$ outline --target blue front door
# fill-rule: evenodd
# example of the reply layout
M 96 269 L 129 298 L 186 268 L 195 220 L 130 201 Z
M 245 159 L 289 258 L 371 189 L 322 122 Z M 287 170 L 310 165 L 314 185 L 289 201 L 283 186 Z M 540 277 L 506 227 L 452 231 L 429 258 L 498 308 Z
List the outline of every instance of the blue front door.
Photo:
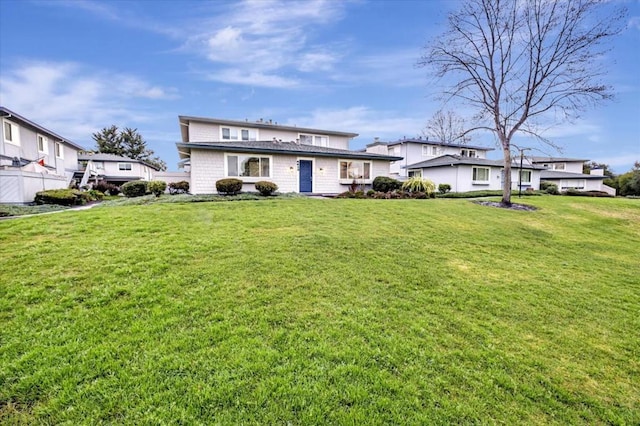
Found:
M 312 161 L 306 160 L 299 160 L 299 184 L 301 193 L 308 193 L 312 192 L 313 184 L 313 176 L 312 174 L 313 170 L 312 165 Z

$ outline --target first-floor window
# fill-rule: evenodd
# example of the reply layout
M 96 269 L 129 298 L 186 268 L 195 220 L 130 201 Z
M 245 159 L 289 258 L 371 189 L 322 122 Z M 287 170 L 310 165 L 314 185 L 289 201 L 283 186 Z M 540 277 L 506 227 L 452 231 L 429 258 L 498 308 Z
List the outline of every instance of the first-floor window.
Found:
M 408 171 L 408 177 L 422 177 L 422 170 L 420 169 L 413 169 Z
M 489 174 L 490 169 L 489 168 L 481 167 L 473 167 L 472 170 L 473 175 L 471 179 L 475 182 L 489 182 Z
M 340 179 L 371 179 L 371 163 L 363 161 L 340 161 Z
M 240 177 L 270 177 L 270 157 L 262 157 L 237 154 L 239 155 L 227 155 L 227 176 Z
M 63 147 L 61 143 L 57 142 L 56 141 L 54 146 L 55 150 L 55 153 L 56 157 L 61 158 L 63 158 L 64 154 Z
M 118 169 L 121 171 L 131 171 L 132 169 L 132 164 L 130 163 L 118 163 Z
M 531 178 L 532 172 L 529 170 L 521 170 L 520 173 L 520 179 L 522 183 L 529 183 L 531 182 Z

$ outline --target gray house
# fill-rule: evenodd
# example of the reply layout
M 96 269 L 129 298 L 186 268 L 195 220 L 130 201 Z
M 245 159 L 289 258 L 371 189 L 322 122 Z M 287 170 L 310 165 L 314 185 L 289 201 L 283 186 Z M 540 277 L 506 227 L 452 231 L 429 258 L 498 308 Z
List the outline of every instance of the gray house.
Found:
M 84 149 L 75 143 L 8 109 L 0 106 L 0 119 L 2 123 L 0 137 L 0 203 L 28 203 L 33 201 L 36 193 L 42 190 L 68 188 L 78 164 L 78 151 Z

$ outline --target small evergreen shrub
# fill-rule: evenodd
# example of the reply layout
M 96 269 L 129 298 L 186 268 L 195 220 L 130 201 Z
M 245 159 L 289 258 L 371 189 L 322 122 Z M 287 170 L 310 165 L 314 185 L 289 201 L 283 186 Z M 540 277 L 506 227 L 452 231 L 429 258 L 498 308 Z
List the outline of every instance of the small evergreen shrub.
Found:
M 267 181 L 260 181 L 255 183 L 255 188 L 259 191 L 261 195 L 265 196 L 269 196 L 273 194 L 278 188 L 277 184 Z
M 557 184 L 547 181 L 541 181 L 540 184 L 540 190 L 552 195 L 559 195 L 560 193 Z
M 451 185 L 449 184 L 443 183 L 445 184 L 439 184 L 438 186 L 438 190 L 442 195 L 451 191 Z
M 374 197 L 374 196 L 376 193 L 376 191 L 372 189 L 370 189 L 366 192 L 366 196 L 370 198 Z
M 397 190 L 401 188 L 402 184 L 401 182 L 395 179 L 388 177 L 383 176 L 379 176 L 374 179 L 372 186 L 373 190 L 379 192 L 391 192 Z
M 56 190 L 48 190 L 37 192 L 34 200 L 36 204 L 54 204 L 67 206 L 82 205 L 88 201 L 88 195 L 84 195 L 81 191 L 74 189 L 58 189 Z
M 155 181 L 149 181 L 147 185 L 147 190 L 153 194 L 157 197 L 158 197 L 164 193 L 167 187 L 167 186 L 166 182 L 157 180 L 153 180 Z
M 144 196 L 147 192 L 147 181 L 131 181 L 122 185 L 121 190 L 124 195 L 129 198 L 136 197 Z
M 216 188 L 218 193 L 226 195 L 235 195 L 241 192 L 243 183 L 243 181 L 239 179 L 233 178 L 227 178 L 216 181 Z
M 173 195 L 175 194 L 179 194 L 188 193 L 189 189 L 189 182 L 187 181 L 181 181 L 177 182 L 171 182 L 168 187 L 169 187 L 169 193 Z

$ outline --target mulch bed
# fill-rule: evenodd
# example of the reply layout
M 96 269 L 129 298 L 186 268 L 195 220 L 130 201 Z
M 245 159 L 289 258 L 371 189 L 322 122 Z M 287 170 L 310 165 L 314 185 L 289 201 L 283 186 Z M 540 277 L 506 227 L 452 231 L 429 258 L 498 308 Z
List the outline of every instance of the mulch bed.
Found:
M 526 211 L 534 211 L 538 209 L 533 206 L 521 204 L 513 203 L 509 206 L 503 204 L 499 202 L 487 201 L 474 201 L 474 203 L 486 206 L 501 208 L 506 209 Z

